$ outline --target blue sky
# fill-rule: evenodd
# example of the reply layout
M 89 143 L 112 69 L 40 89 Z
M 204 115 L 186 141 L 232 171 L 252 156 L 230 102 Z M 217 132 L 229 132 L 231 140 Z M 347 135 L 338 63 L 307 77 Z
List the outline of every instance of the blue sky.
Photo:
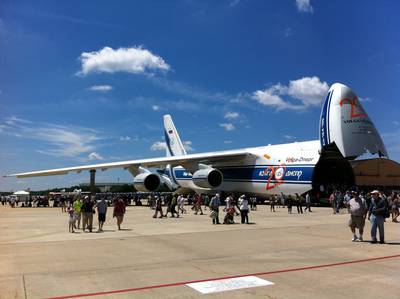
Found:
M 354 89 L 383 137 L 391 158 L 400 161 L 400 95 L 399 82 L 400 74 L 399 3 L 395 1 L 311 1 L 304 0 L 270 1 L 231 0 L 209 1 L 5 1 L 0 2 L 0 173 L 9 173 L 164 155 L 163 146 L 162 115 L 168 112 L 172 115 L 182 138 L 191 152 L 200 152 L 317 139 L 321 103 L 329 85 L 339 81 Z M 77 184 L 88 180 L 86 174 L 20 180 L 0 178 L 0 191 L 30 188 L 36 189 Z M 120 170 L 98 173 L 97 181 L 132 181 L 130 174 Z

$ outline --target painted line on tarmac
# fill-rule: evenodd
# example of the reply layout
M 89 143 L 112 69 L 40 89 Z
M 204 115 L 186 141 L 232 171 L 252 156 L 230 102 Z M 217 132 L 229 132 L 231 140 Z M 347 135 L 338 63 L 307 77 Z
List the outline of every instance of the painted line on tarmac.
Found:
M 397 255 L 385 256 L 356 260 L 341 262 L 326 264 L 305 267 L 284 269 L 265 272 L 261 272 L 248 274 L 229 276 L 196 280 L 178 282 L 165 284 L 153 285 L 148 286 L 125 289 L 106 291 L 91 293 L 85 293 L 72 295 L 58 296 L 45 298 L 48 299 L 64 299 L 84 297 L 90 297 L 113 294 L 134 292 L 146 290 L 158 289 L 163 288 L 180 286 L 190 284 L 202 282 L 215 281 L 228 279 L 245 277 L 250 276 L 260 276 L 276 274 L 308 270 L 341 266 L 353 264 L 362 263 L 373 261 L 389 259 L 400 258 L 400 254 Z

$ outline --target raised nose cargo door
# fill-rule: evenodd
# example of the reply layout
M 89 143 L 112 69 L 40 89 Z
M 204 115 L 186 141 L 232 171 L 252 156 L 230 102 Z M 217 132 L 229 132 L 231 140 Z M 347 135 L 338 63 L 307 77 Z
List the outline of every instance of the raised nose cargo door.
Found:
M 353 159 L 366 153 L 377 154 L 380 156 L 388 156 L 383 142 L 373 123 L 363 108 L 356 94 L 348 87 L 339 83 L 335 83 L 330 88 L 321 113 L 320 124 L 320 139 L 322 150 L 327 149 L 331 144 L 335 143 L 343 157 L 347 159 Z

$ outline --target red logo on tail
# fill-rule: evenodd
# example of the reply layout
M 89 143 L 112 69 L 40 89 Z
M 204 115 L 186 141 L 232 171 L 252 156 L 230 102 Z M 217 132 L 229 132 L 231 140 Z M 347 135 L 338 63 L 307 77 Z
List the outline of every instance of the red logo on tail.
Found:
M 356 96 L 352 99 L 345 98 L 340 101 L 340 105 L 341 107 L 346 103 L 350 104 L 351 107 L 350 116 L 351 119 L 356 118 L 368 117 L 367 116 L 362 107 L 359 103 L 358 97 Z

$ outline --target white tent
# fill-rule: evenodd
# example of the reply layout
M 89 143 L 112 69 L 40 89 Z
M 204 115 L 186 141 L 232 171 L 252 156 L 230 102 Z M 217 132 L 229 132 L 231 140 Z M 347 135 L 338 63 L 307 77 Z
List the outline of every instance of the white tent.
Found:
M 28 195 L 28 197 L 30 193 L 26 191 L 17 191 L 12 194 L 14 195 L 26 195 L 24 196 Z
M 30 193 L 26 191 L 20 190 L 22 191 L 17 191 L 12 194 L 17 197 L 20 202 L 24 202 L 26 203 L 28 202 L 30 197 Z

